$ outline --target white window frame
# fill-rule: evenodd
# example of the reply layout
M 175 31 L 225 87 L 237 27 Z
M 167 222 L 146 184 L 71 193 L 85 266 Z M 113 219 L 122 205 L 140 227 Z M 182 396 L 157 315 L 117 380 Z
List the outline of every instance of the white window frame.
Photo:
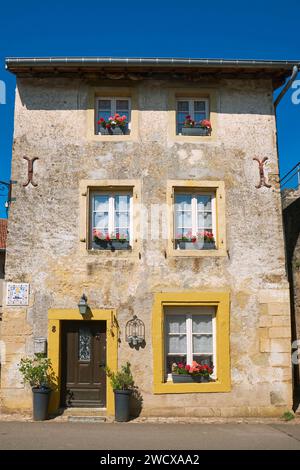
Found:
M 180 188 L 180 190 L 175 188 L 174 193 L 174 208 L 173 212 L 174 214 L 174 220 L 173 224 L 174 228 L 174 239 L 175 241 L 177 224 L 176 217 L 177 213 L 176 208 L 176 196 L 181 194 L 186 195 L 191 195 L 192 197 L 191 205 L 192 219 L 192 236 L 197 236 L 197 233 L 202 230 L 210 229 L 211 228 L 198 227 L 198 217 L 197 200 L 197 196 L 206 196 L 208 195 L 212 197 L 211 201 L 212 223 L 212 232 L 215 240 L 215 244 L 217 247 L 217 225 L 216 202 L 216 191 L 202 191 L 201 188 L 197 191 L 189 191 L 189 189 Z M 206 210 L 202 212 L 207 212 Z
M 187 114 L 188 116 L 189 114 L 194 121 L 194 113 L 195 115 L 194 108 L 194 102 L 196 101 L 200 101 L 205 103 L 205 118 L 203 119 L 209 119 L 209 115 L 210 111 L 209 106 L 209 99 L 207 98 L 200 98 L 202 97 L 194 98 L 189 98 L 179 97 L 181 98 L 176 98 L 176 133 L 177 133 L 178 119 L 178 102 L 187 101 L 189 110 L 188 110 Z M 176 134 L 178 135 L 182 135 L 181 133 Z
M 120 190 L 104 190 L 99 189 L 97 190 L 92 190 L 90 194 L 90 244 L 93 236 L 93 217 L 95 212 L 93 208 L 93 200 L 94 196 L 101 195 L 106 195 L 109 197 L 108 204 L 108 235 L 115 233 L 115 196 L 122 195 L 130 195 L 129 204 L 129 243 L 132 248 L 134 239 L 133 232 L 133 197 L 132 190 L 128 190 L 124 189 Z
M 213 353 L 199 353 L 201 354 L 193 353 L 193 335 L 198 333 L 192 333 L 192 316 L 201 316 L 201 313 L 191 313 L 191 311 L 187 311 L 186 313 L 178 312 L 175 311 L 174 313 L 165 313 L 165 322 L 168 315 L 186 315 L 186 337 L 187 349 L 186 360 L 187 364 L 192 364 L 193 359 L 193 355 L 208 355 L 212 356 L 213 364 L 213 374 L 210 376 L 215 380 L 217 376 L 217 363 L 216 359 L 217 355 L 216 328 L 216 311 L 212 313 L 203 312 L 202 315 L 212 315 L 212 325 L 213 347 Z M 165 370 L 167 370 L 167 356 L 173 356 L 176 354 L 165 353 Z M 166 381 L 172 381 L 172 373 L 166 374 Z M 166 346 L 168 336 L 172 335 L 172 333 L 170 334 L 165 331 L 165 344 Z M 211 333 L 199 333 L 205 335 L 211 335 Z M 178 333 L 173 333 L 174 335 L 178 335 Z M 177 354 L 175 355 L 179 356 L 182 354 Z
M 116 96 L 113 97 L 107 96 L 103 97 L 98 97 L 96 98 L 95 115 L 95 127 L 98 133 L 98 127 L 99 127 L 98 123 L 99 117 L 98 118 L 99 102 L 101 100 L 110 100 L 111 102 L 111 106 L 110 113 L 112 117 L 117 111 L 116 110 L 116 101 L 119 100 L 127 100 L 128 102 L 128 116 L 129 114 L 128 123 L 128 129 L 131 130 L 131 99 L 130 97 Z

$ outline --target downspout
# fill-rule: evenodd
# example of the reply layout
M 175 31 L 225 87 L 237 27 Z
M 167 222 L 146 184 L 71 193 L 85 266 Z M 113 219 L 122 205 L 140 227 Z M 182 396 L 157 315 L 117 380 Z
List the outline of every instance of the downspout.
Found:
M 298 71 L 298 66 L 296 65 L 293 66 L 292 74 L 289 80 L 284 87 L 274 102 L 275 111 L 279 103 L 285 94 L 292 85 L 296 78 Z

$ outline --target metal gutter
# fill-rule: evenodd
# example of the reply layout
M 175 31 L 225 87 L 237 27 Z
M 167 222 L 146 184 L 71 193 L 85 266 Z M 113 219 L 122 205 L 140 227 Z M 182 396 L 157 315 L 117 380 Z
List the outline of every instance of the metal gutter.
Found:
M 299 65 L 294 65 L 293 67 L 292 74 L 290 78 L 278 96 L 274 102 L 274 108 L 276 109 L 279 103 L 288 90 L 292 85 L 296 78 L 299 70 L 300 69 Z
M 255 68 L 287 69 L 296 64 L 300 65 L 300 60 L 290 61 L 276 60 L 272 61 L 266 60 L 222 59 L 204 59 L 182 58 L 133 58 L 111 57 L 37 57 L 30 58 L 10 57 L 6 59 L 6 67 L 8 70 L 12 68 L 47 66 L 52 67 L 63 65 L 64 67 L 73 66 L 90 66 L 94 65 L 109 66 L 163 66 L 170 67 L 174 66 L 179 67 L 217 67 L 222 68 L 231 67 L 242 68 L 240 67 Z

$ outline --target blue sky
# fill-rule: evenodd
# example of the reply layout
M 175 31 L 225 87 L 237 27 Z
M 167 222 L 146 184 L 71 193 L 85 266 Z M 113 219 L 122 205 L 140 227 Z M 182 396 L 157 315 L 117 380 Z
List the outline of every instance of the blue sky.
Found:
M 300 60 L 299 33 L 300 3 L 294 0 L 285 5 L 277 0 L 243 2 L 239 1 L 202 1 L 154 0 L 150 2 L 115 0 L 108 2 L 89 0 L 83 1 L 69 0 L 51 0 L 51 2 L 13 0 L 0 3 L 0 79 L 6 83 L 7 93 L 7 105 L 0 105 L 0 180 L 10 180 L 11 151 L 13 128 L 13 112 L 15 81 L 14 76 L 5 71 L 4 60 L 6 56 L 36 56 L 71 55 L 183 57 L 277 59 Z M 300 159 L 299 145 L 300 105 L 293 105 L 290 91 L 278 107 L 278 127 L 281 173 L 283 174 Z M 5 217 L 4 202 L 6 198 L 0 197 L 0 217 Z

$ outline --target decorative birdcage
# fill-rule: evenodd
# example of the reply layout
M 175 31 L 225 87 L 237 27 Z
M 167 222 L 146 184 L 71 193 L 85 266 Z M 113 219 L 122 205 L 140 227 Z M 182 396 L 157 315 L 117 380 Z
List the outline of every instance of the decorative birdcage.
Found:
M 135 314 L 132 319 L 127 322 L 125 332 L 125 340 L 132 346 L 138 346 L 142 345 L 145 341 L 145 326 L 142 320 L 140 320 Z

